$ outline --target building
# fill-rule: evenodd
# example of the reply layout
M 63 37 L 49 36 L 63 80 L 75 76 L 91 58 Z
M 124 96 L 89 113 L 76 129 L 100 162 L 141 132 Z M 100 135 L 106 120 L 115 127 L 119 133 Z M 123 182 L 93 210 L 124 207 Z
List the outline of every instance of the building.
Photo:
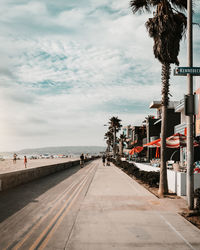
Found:
M 157 117 L 149 116 L 146 118 L 147 138 L 147 143 L 151 142 L 159 138 L 161 138 L 161 124 L 162 106 L 161 101 L 154 101 L 148 106 L 152 109 L 156 109 L 157 113 Z M 168 105 L 167 112 L 167 131 L 166 136 L 168 137 L 174 134 L 174 127 L 179 124 L 180 124 L 181 117 L 180 113 L 175 112 L 175 108 L 180 103 L 176 101 L 170 101 Z M 177 149 L 176 148 L 177 154 L 175 154 L 175 149 L 167 148 L 166 150 L 166 154 L 167 160 L 171 160 L 170 159 L 173 153 L 174 155 L 174 159 L 179 161 L 180 157 L 180 154 L 178 153 L 179 149 Z M 155 149 L 153 148 L 148 148 L 147 153 L 147 160 L 154 158 L 155 153 Z
M 127 143 L 126 147 L 127 149 L 131 149 L 131 143 L 133 140 L 133 129 L 132 131 L 133 127 L 130 125 L 126 125 L 128 126 L 123 126 L 122 129 L 123 134 L 126 136 L 126 145 Z
M 182 134 L 187 135 L 187 127 L 185 111 L 185 100 L 183 99 L 181 100 L 180 100 L 175 108 L 175 112 L 180 113 L 180 123 L 175 126 L 174 129 L 174 133 L 178 133 Z M 199 140 L 199 132 L 198 128 L 199 122 L 198 111 L 196 117 L 195 115 L 194 124 L 195 122 L 194 131 L 194 137 L 198 142 Z M 185 161 L 186 163 L 186 147 L 184 147 L 180 149 L 180 160 L 182 167 Z M 196 161 L 200 160 L 200 147 L 195 147 L 194 150 L 194 161 Z M 197 94 L 200 93 L 200 89 L 198 90 L 197 88 Z

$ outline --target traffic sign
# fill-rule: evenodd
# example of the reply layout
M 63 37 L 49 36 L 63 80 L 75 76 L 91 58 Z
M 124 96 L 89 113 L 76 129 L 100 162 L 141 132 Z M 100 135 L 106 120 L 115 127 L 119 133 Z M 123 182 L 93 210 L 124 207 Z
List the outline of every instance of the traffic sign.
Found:
M 185 76 L 188 74 L 195 75 L 197 76 L 200 75 L 200 67 L 176 67 L 174 70 L 174 75 Z

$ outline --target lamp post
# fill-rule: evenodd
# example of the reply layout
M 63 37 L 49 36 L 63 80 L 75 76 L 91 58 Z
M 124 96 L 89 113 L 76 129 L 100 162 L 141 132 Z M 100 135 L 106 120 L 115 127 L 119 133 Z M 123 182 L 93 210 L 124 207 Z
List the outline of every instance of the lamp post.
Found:
M 188 208 L 192 210 L 193 208 L 194 210 L 194 177 L 193 170 L 194 156 L 193 135 L 193 114 L 189 114 L 187 117 L 187 192 Z M 188 67 L 193 67 L 193 41 L 192 36 L 193 38 L 192 25 L 192 0 L 187 0 L 187 51 L 188 63 Z M 191 74 L 187 74 L 187 83 L 188 97 L 190 104 L 191 105 L 193 101 L 193 77 Z

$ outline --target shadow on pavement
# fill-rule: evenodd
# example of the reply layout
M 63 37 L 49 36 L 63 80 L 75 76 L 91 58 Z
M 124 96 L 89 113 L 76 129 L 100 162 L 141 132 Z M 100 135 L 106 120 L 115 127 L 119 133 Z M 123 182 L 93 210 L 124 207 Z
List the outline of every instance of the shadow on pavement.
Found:
M 20 210 L 24 207 L 31 202 L 39 202 L 35 199 L 40 195 L 59 183 L 68 178 L 80 170 L 80 165 L 77 165 L 65 170 L 41 178 L 19 186 L 15 187 L 11 189 L 0 192 L 0 222 L 2 222 L 15 213 Z

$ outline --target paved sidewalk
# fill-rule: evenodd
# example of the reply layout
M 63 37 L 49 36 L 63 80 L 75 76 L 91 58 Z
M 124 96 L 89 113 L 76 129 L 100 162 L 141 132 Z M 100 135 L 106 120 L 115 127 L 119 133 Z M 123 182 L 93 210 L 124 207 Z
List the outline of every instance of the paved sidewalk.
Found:
M 106 250 L 115 249 L 119 250 L 136 249 L 160 250 L 164 249 L 168 250 L 187 249 L 200 249 L 200 231 L 183 218 L 177 213 L 181 207 L 187 205 L 183 199 L 172 200 L 166 199 L 159 199 L 156 197 L 119 169 L 112 165 L 109 167 L 104 167 L 99 159 L 99 166 L 85 198 L 82 204 L 67 245 L 65 249 L 88 250 Z

